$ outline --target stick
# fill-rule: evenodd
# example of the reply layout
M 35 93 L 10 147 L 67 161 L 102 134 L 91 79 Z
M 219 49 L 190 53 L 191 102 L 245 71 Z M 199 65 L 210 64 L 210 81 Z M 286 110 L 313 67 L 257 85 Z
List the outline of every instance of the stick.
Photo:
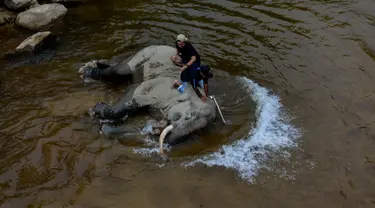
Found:
M 225 125 L 228 123 L 225 121 L 220 108 L 217 102 L 215 97 L 213 96 L 209 96 L 210 99 L 214 100 L 215 103 L 220 115 L 222 120 Z

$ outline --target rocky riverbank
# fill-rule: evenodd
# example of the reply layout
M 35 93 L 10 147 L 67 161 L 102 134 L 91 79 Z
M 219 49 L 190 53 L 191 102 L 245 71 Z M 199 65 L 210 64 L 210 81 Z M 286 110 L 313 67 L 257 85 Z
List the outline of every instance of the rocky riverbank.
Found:
M 56 24 L 63 18 L 64 18 L 68 10 L 67 7 L 71 5 L 75 5 L 86 1 L 84 0 L 0 0 L 0 27 L 5 25 L 23 28 L 35 32 L 32 36 L 23 41 L 17 48 L 4 56 L 5 57 L 19 53 L 20 51 L 25 52 L 25 51 L 34 53 L 42 48 L 38 47 L 45 44 L 43 42 L 50 39 L 45 37 L 53 37 L 49 29 Z

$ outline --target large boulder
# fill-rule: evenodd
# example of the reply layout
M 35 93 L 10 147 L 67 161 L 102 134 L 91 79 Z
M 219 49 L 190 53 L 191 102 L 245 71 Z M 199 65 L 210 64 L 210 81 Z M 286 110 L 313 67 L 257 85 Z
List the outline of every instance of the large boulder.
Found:
M 16 20 L 16 24 L 20 26 L 34 31 L 38 31 L 42 29 L 44 29 L 50 26 L 55 21 L 63 17 L 67 12 L 67 8 L 64 6 L 60 4 L 53 3 L 51 4 L 45 4 L 37 6 L 21 13 L 17 16 Z
M 16 16 L 15 14 L 4 9 L 0 8 L 0 25 L 2 25 L 8 23 L 12 23 L 14 20 Z
M 38 4 L 37 0 L 4 0 L 4 3 L 7 8 L 13 10 L 21 10 L 26 9 L 33 6 L 34 5 Z

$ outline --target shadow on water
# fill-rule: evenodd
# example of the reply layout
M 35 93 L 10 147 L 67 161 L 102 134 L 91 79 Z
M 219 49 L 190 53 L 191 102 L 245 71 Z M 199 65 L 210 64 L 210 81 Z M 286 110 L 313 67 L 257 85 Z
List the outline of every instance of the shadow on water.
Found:
M 375 5 L 372 0 L 354 1 L 243 1 L 239 0 L 203 1 L 123 1 L 119 0 L 107 1 L 94 0 L 69 8 L 67 15 L 50 30 L 58 37 L 58 44 L 35 55 L 13 60 L 0 60 L 0 204 L 5 207 L 65 206 L 69 205 L 131 207 L 173 206 L 202 207 L 247 207 L 250 203 L 257 207 L 343 207 L 368 206 L 373 204 L 373 173 L 367 163 L 363 165 L 364 155 L 374 159 L 371 132 L 373 122 L 373 82 L 375 18 L 373 12 Z M 99 134 L 100 124 L 86 112 L 99 101 L 114 103 L 126 89 L 108 86 L 102 83 L 84 84 L 76 73 L 80 65 L 94 59 L 124 58 L 151 44 L 172 44 L 177 33 L 185 33 L 200 53 L 204 63 L 215 69 L 226 71 L 228 75 L 215 77 L 210 88 L 220 103 L 225 118 L 233 122 L 228 128 L 221 125 L 220 121 L 207 132 L 202 133 L 204 139 L 198 139 L 171 152 L 169 161 L 133 153 L 130 147 L 140 147 L 145 143 L 130 141 L 125 143 Z M 290 163 L 283 160 L 289 153 L 279 156 L 272 149 L 284 145 L 288 135 L 279 132 L 291 132 L 288 125 L 274 125 L 281 120 L 274 115 L 285 109 L 278 104 L 286 105 L 285 110 L 298 119 L 292 123 L 307 129 L 303 142 L 307 153 L 298 152 L 290 157 L 297 162 Z M 272 95 L 260 93 L 258 99 L 268 100 L 261 106 L 269 111 L 267 103 L 275 104 L 260 123 L 268 125 L 255 125 L 257 104 L 233 77 L 246 77 L 271 90 Z M 3 54 L 13 49 L 32 33 L 14 25 L 0 26 L 0 53 Z M 204 160 L 204 164 L 220 166 L 207 168 L 197 166 L 182 169 L 176 164 L 191 157 L 213 156 Z M 258 181 L 251 187 L 234 177 L 245 173 L 255 173 L 262 168 L 263 174 L 254 174 Z M 316 169 L 309 174 L 311 157 L 319 162 Z M 284 180 L 286 176 L 292 178 L 300 172 L 305 173 L 292 183 Z M 355 190 L 345 185 L 346 180 L 359 184 Z M 248 134 L 254 126 L 262 130 L 262 134 Z M 245 151 L 251 139 L 254 144 L 251 151 Z M 147 119 L 143 117 L 138 123 L 141 128 Z M 225 172 L 219 167 L 225 167 L 234 171 Z M 273 93 L 280 96 L 280 100 L 272 97 Z M 256 160 L 265 155 L 267 160 Z M 251 89 L 264 90 L 250 85 Z

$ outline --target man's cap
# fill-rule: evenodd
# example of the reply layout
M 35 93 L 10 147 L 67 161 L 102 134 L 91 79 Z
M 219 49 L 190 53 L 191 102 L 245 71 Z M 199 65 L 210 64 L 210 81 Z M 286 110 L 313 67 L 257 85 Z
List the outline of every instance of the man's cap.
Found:
M 186 36 L 182 34 L 178 34 L 180 35 L 177 35 L 176 39 L 177 41 L 186 42 L 188 40 Z

